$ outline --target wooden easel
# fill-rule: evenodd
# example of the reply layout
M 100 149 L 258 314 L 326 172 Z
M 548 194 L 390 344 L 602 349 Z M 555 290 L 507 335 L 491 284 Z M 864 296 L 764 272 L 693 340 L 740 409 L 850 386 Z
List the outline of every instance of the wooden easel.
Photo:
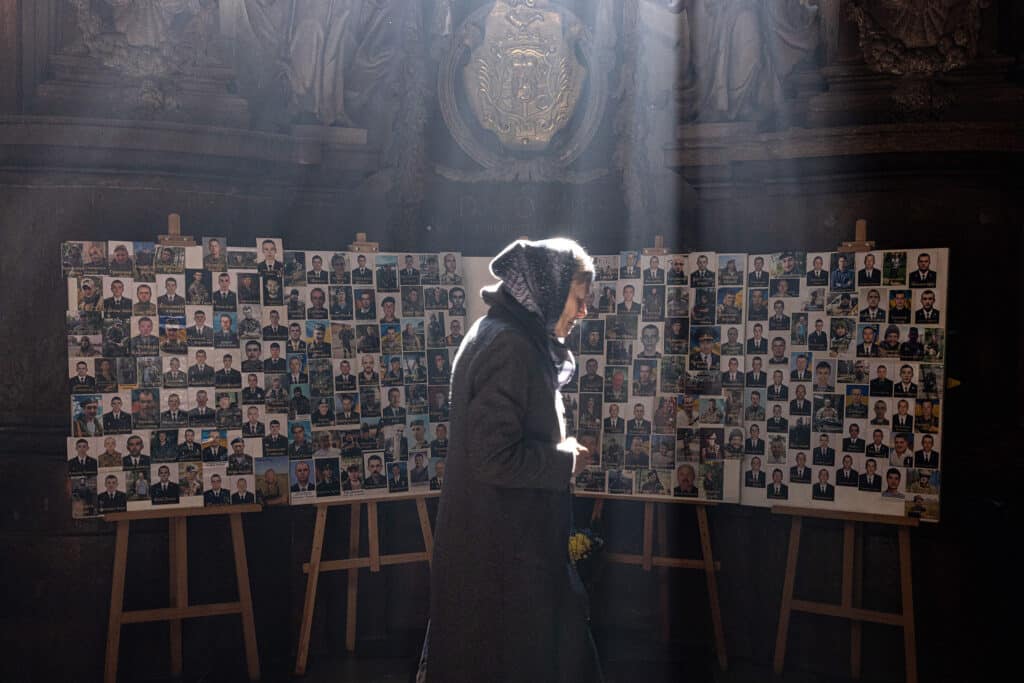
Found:
M 170 213 L 167 218 L 168 228 L 168 233 L 159 235 L 158 238 L 158 243 L 164 246 L 176 246 L 187 247 L 196 246 L 193 236 L 185 236 L 181 235 L 181 219 L 179 214 L 175 213 Z
M 605 557 L 609 562 L 640 566 L 648 573 L 655 566 L 661 570 L 662 605 L 666 604 L 667 590 L 667 577 L 663 571 L 668 568 L 696 569 L 705 572 L 717 659 L 722 671 L 729 669 L 718 591 L 716 572 L 720 570 L 720 563 L 713 558 L 707 512 L 707 508 L 719 504 L 715 501 L 682 499 L 663 496 L 620 496 L 602 493 L 593 493 L 577 490 L 574 495 L 580 498 L 596 498 L 591 520 L 599 519 L 602 515 L 605 500 L 644 502 L 644 513 L 641 554 L 616 553 L 606 552 Z M 697 558 L 678 558 L 654 554 L 655 505 L 660 503 L 657 508 L 658 547 L 661 553 L 667 553 L 667 504 L 692 505 L 696 514 L 701 544 L 701 556 Z M 669 627 L 668 610 L 663 610 L 663 637 L 667 639 Z
M 306 670 L 319 576 L 324 572 L 348 570 L 346 618 L 346 649 L 351 652 L 355 650 L 358 579 L 359 569 L 366 568 L 375 573 L 383 566 L 432 561 L 433 537 L 425 499 L 439 496 L 441 491 L 426 491 L 406 494 L 390 495 L 386 498 L 374 499 L 355 498 L 316 503 L 316 515 L 309 563 L 303 563 L 303 572 L 308 575 L 295 669 L 295 675 L 303 675 Z M 419 552 L 381 555 L 378 522 L 378 504 L 402 500 L 415 500 L 425 551 Z M 328 508 L 343 505 L 351 506 L 350 517 L 349 550 L 347 559 L 321 561 Z M 360 556 L 361 511 L 364 503 L 367 509 L 368 556 Z
M 125 624 L 167 621 L 170 626 L 170 658 L 172 675 L 180 676 L 182 672 L 182 619 L 237 614 L 241 616 L 248 676 L 253 682 L 261 679 L 244 535 L 240 515 L 263 510 L 260 504 L 163 509 L 104 514 L 105 520 L 116 524 L 115 550 L 104 676 L 105 683 L 117 683 L 121 627 Z M 239 598 L 236 602 L 214 603 L 190 606 L 188 597 L 187 522 L 188 517 L 207 517 L 216 515 L 229 516 Z M 123 606 L 129 532 L 132 520 L 167 519 L 169 527 L 169 579 L 170 606 L 165 608 L 125 611 Z
M 793 611 L 851 619 L 850 663 L 851 677 L 856 680 L 861 677 L 861 623 L 868 622 L 887 624 L 903 628 L 907 683 L 917 683 L 916 648 L 913 602 L 910 538 L 910 528 L 918 526 L 919 520 L 907 517 L 799 508 L 788 506 L 773 506 L 772 513 L 792 515 L 785 576 L 775 649 L 774 672 L 781 675 L 784 667 L 790 617 Z M 800 600 L 793 597 L 803 517 L 840 520 L 844 522 L 844 535 L 841 600 L 839 604 Z M 901 612 L 893 613 L 864 609 L 860 606 L 862 587 L 862 523 L 894 525 L 898 527 L 898 554 L 902 605 Z

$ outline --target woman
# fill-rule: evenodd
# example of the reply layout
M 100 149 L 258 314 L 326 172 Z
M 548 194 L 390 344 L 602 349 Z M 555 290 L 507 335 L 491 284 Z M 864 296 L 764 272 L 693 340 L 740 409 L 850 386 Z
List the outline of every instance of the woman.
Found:
M 571 503 L 568 484 L 580 446 L 564 436 L 559 389 L 572 377 L 576 363 L 564 343 L 576 321 L 586 315 L 586 298 L 594 273 L 591 259 L 574 241 L 558 239 L 535 242 L 516 241 L 491 261 L 491 272 L 502 282 L 481 292 L 490 309 L 466 336 L 454 363 L 451 384 L 451 430 L 445 480 L 439 507 L 431 577 L 431 619 L 419 679 L 447 683 L 490 681 L 601 681 L 601 675 L 589 631 L 586 594 L 567 556 Z

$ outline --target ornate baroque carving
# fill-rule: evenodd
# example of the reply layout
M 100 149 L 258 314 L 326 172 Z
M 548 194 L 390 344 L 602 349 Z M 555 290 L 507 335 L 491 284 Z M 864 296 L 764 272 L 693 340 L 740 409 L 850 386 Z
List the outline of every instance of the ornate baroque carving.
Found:
M 604 174 L 604 170 L 579 173 L 567 170 L 592 141 L 603 116 L 607 86 L 605 71 L 596 67 L 597 52 L 590 32 L 571 11 L 549 0 L 498 0 L 471 13 L 458 28 L 439 69 L 438 88 L 441 113 L 459 147 L 486 170 L 469 172 L 439 166 L 440 174 L 459 181 L 556 180 L 582 183 Z M 470 121 L 460 105 L 464 96 L 474 120 Z M 495 137 L 488 140 L 486 131 Z
M 853 0 L 848 7 L 848 15 L 858 28 L 860 46 L 867 64 L 874 70 L 886 74 L 917 77 L 929 77 L 964 66 L 977 55 L 981 10 L 990 4 L 989 0 Z
M 163 78 L 179 74 L 191 67 L 201 67 L 218 63 L 218 3 L 214 0 L 66 0 L 74 11 L 74 18 L 80 34 L 80 43 L 77 47 L 104 66 L 128 76 L 146 79 Z M 107 5 L 112 21 L 105 21 L 97 5 Z

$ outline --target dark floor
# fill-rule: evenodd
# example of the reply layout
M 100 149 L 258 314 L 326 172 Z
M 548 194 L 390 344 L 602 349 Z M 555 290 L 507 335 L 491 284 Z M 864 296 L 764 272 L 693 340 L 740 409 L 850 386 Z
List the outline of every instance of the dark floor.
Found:
M 733 661 L 729 670 L 724 672 L 718 670 L 712 659 L 695 664 L 693 662 L 659 663 L 632 661 L 604 662 L 605 683 L 761 683 L 769 680 L 775 683 L 845 683 L 852 679 L 801 672 L 787 672 L 777 677 L 772 674 L 771 666 L 759 666 L 743 661 Z M 302 677 L 295 677 L 289 674 L 264 674 L 262 681 L 269 683 L 277 683 L 287 681 L 303 681 L 307 683 L 413 683 L 416 661 L 412 659 L 390 658 L 366 658 L 341 656 L 335 659 L 322 658 Z M 204 674 L 184 676 L 183 681 L 198 683 L 212 682 L 231 683 L 245 681 L 244 676 L 236 678 L 221 671 L 211 671 Z M 155 681 L 171 680 L 166 678 L 132 678 L 126 680 Z M 874 683 L 871 679 L 863 678 L 860 683 Z

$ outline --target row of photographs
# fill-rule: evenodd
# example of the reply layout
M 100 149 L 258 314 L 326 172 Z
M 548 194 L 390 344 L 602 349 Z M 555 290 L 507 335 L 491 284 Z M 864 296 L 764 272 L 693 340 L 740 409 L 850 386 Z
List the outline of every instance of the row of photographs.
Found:
M 946 249 L 852 254 L 820 253 L 641 255 L 634 252 L 596 257 L 598 276 L 589 313 L 566 342 L 578 356 L 578 373 L 562 392 L 568 431 L 589 448 L 593 459 L 582 484 L 594 492 L 668 495 L 675 489 L 690 491 L 684 495 L 756 505 L 793 504 L 937 518 L 945 351 L 944 318 Z M 867 487 L 848 486 L 852 471 L 870 480 Z M 723 463 L 724 486 L 715 486 L 719 463 Z M 917 470 L 927 472 L 931 487 L 923 487 Z M 887 477 L 900 486 L 874 488 Z M 815 495 L 808 471 L 821 490 Z M 649 303 L 656 314 L 644 316 Z
M 445 477 L 445 458 L 430 458 L 425 452 L 417 453 L 409 460 L 385 462 L 383 454 L 371 452 L 361 456 L 327 456 L 297 460 L 271 457 L 258 459 L 246 472 L 232 470 L 231 464 L 207 462 L 165 463 L 130 469 L 104 468 L 72 475 L 69 479 L 73 514 L 75 518 L 169 506 L 196 507 L 249 504 L 276 505 L 298 505 L 351 496 L 380 496 L 441 490 Z
M 76 502 L 73 512 L 76 517 L 169 504 L 206 505 L 253 502 L 247 491 L 263 504 L 302 504 L 322 497 L 360 491 L 383 496 L 417 490 L 440 490 L 444 481 L 444 463 L 448 450 L 448 423 L 434 423 L 413 415 L 402 421 L 391 419 L 367 421 L 337 429 L 316 424 L 304 415 L 294 420 L 265 416 L 257 421 L 255 407 L 251 407 L 251 419 L 242 429 L 227 429 L 214 426 L 166 428 L 67 439 L 67 470 Z M 345 464 L 325 474 L 324 470 L 329 462 Z M 380 483 L 396 470 L 394 482 Z
M 183 317 L 195 324 L 201 335 L 209 327 L 209 335 L 223 333 L 224 320 L 229 319 L 235 333 L 261 338 L 265 327 L 269 327 L 270 338 L 287 334 L 288 329 L 276 330 L 281 321 L 304 320 L 347 320 L 392 323 L 401 318 L 423 318 L 431 311 L 445 313 L 452 317 L 464 316 L 466 289 L 461 286 L 440 286 L 403 285 L 398 292 L 376 290 L 371 286 L 340 285 L 281 287 L 275 276 L 255 273 L 222 273 L 218 275 L 218 286 L 211 294 L 202 283 L 202 275 L 211 276 L 207 271 L 196 271 L 194 280 L 182 297 L 178 276 L 160 276 L 154 284 L 112 276 L 80 276 L 66 279 L 69 309 L 83 313 L 92 313 L 97 319 L 126 319 L 133 316 L 166 319 L 175 323 Z
M 401 286 L 428 285 L 463 285 L 461 255 L 454 252 L 439 254 L 410 254 L 304 250 L 284 250 L 282 238 L 258 237 L 252 245 L 229 245 L 224 236 L 205 236 L 199 245 L 186 247 L 134 241 L 69 241 L 61 245 L 62 274 L 66 279 L 87 276 L 110 276 L 152 283 L 157 281 L 157 275 L 187 275 L 187 284 L 180 282 L 183 292 L 194 283 L 204 286 L 209 297 L 216 293 L 210 283 L 221 280 L 217 274 L 248 271 L 260 276 L 275 276 L 283 287 L 311 285 L 372 285 L 379 291 L 397 292 Z
M 851 291 L 857 287 L 870 286 L 908 286 L 914 288 L 936 288 L 940 281 L 938 274 L 944 264 L 938 264 L 936 258 L 944 255 L 946 250 L 927 249 L 859 252 L 816 252 L 786 251 L 751 255 L 736 253 L 697 252 L 686 254 L 642 254 L 637 251 L 624 251 L 619 254 L 594 256 L 596 282 L 613 282 L 619 280 L 636 280 L 644 284 L 682 285 L 692 289 L 739 286 L 776 288 L 775 282 L 786 279 L 791 287 L 807 286 L 825 287 L 830 291 Z

